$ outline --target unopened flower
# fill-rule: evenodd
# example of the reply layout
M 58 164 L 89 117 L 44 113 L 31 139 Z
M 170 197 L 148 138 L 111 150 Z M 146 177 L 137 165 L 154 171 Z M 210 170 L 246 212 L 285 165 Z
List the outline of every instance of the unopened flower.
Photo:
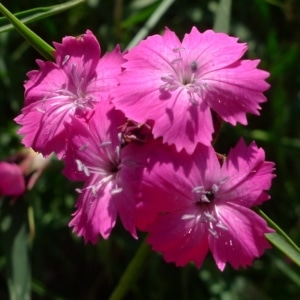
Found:
M 14 163 L 11 163 L 2 161 L 1 163 L 0 161 L 0 196 L 18 196 L 22 195 L 25 191 L 25 181 L 22 170 L 21 170 L 20 166 Z
M 122 112 L 116 111 L 108 101 L 104 101 L 96 107 L 93 115 L 87 124 L 78 118 L 74 118 L 70 124 L 66 124 L 67 131 L 69 138 L 69 142 L 65 158 L 66 167 L 64 173 L 69 179 L 76 180 L 80 180 L 85 182 L 83 188 L 76 190 L 80 193 L 76 205 L 76 210 L 69 225 L 73 227 L 73 231 L 79 236 L 83 236 L 86 242 L 90 241 L 96 243 L 100 234 L 104 239 L 108 238 L 119 216 L 124 227 L 131 233 L 133 237 L 137 238 L 135 226 L 134 215 L 136 202 L 135 197 L 135 188 L 139 186 L 140 175 L 143 165 L 139 163 L 139 158 L 143 153 L 139 146 L 132 143 L 122 146 L 123 141 L 120 130 L 127 121 Z
M 25 146 L 30 147 L 46 156 L 54 151 L 60 159 L 63 156 L 67 138 L 65 134 L 64 125 L 65 121 L 70 121 L 72 115 L 83 118 L 88 118 L 89 113 L 93 110 L 94 106 L 109 95 L 112 87 L 117 85 L 116 76 L 121 70 L 122 55 L 118 46 L 110 53 L 106 53 L 100 60 L 100 46 L 96 38 L 89 29 L 85 34 L 75 37 L 67 36 L 62 40 L 62 44 L 54 43 L 56 49 L 54 54 L 56 62 L 47 62 L 36 60 L 41 70 L 35 70 L 28 73 L 28 79 L 25 83 L 25 106 L 22 110 L 22 114 L 15 118 L 15 121 L 22 126 L 18 133 L 24 135 L 23 142 Z
M 226 160 L 222 163 L 217 156 L 212 147 L 198 146 L 192 156 L 185 153 L 170 152 L 161 152 L 161 163 L 155 164 L 150 171 L 145 173 L 142 183 L 142 190 L 137 219 L 138 227 L 149 232 L 148 241 L 155 250 L 162 253 L 166 261 L 175 263 L 179 266 L 184 266 L 192 260 L 199 268 L 210 248 L 210 250 L 219 269 L 223 270 L 227 262 L 235 268 L 249 266 L 255 257 L 259 257 L 270 246 L 263 234 L 273 232 L 267 225 L 266 221 L 249 208 L 262 203 L 270 197 L 264 192 L 270 188 L 274 163 L 265 161 L 264 151 L 253 143 L 248 148 L 242 140 L 231 150 Z
M 117 91 L 117 95 L 113 101 L 116 107 L 122 110 L 128 118 L 140 123 L 148 121 L 154 121 L 153 132 L 155 138 L 162 137 L 164 142 L 170 144 L 175 144 L 177 151 L 184 149 L 191 154 L 198 143 L 210 145 L 214 128 L 211 109 L 215 112 L 225 121 L 233 125 L 237 123 L 247 124 L 246 113 L 259 114 L 259 104 L 267 100 L 262 93 L 270 86 L 265 81 L 269 74 L 256 68 L 260 60 L 240 60 L 247 48 L 246 44 L 237 42 L 237 38 L 231 37 L 223 33 L 216 33 L 211 30 L 200 33 L 194 26 L 190 33 L 185 35 L 181 42 L 173 31 L 166 29 L 163 35 L 155 35 L 148 37 L 123 56 L 128 61 L 123 64 L 125 70 L 120 77 L 120 86 Z

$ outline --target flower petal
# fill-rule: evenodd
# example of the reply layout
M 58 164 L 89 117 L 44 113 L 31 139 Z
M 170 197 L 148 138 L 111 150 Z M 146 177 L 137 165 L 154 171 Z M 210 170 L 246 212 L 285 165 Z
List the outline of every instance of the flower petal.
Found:
M 238 203 L 244 206 L 249 207 L 260 204 L 269 198 L 267 194 L 264 191 L 269 189 L 271 185 L 271 181 L 274 177 L 273 171 L 274 169 L 274 163 L 265 161 L 265 154 L 262 148 L 258 148 L 254 142 L 249 146 L 246 145 L 242 138 L 237 145 L 230 152 L 221 170 L 221 177 L 228 178 L 222 185 L 218 195 L 227 201 Z
M 89 30 L 87 30 L 86 33 L 78 36 L 77 37 L 69 36 L 63 38 L 62 43 L 58 43 L 54 42 L 55 49 L 55 58 L 58 66 L 67 74 L 73 74 L 75 65 L 78 78 L 71 78 L 74 80 L 84 78 L 88 81 L 94 76 L 94 73 L 100 58 L 100 47 L 99 43 L 93 33 Z
M 200 62 L 199 69 L 201 75 L 215 71 L 221 69 L 230 65 L 240 59 L 243 55 L 247 49 L 246 43 L 238 43 L 238 38 L 231 37 L 224 33 L 218 33 L 211 30 L 204 31 L 203 33 L 200 33 L 196 27 L 192 27 L 191 32 L 185 35 L 182 42 L 182 46 L 185 50 L 186 54 L 190 61 L 196 61 Z
M 83 236 L 86 243 L 90 241 L 94 244 L 98 241 L 99 233 L 104 239 L 108 238 L 112 230 L 115 225 L 117 217 L 117 209 L 115 205 L 114 201 L 111 201 L 111 185 L 109 182 L 103 190 L 102 189 L 102 194 L 96 197 L 93 192 L 92 189 L 88 189 L 83 192 L 78 199 L 76 205 L 77 209 L 73 215 L 73 217 L 69 224 L 70 227 L 73 227 L 73 232 L 76 232 L 78 236 Z M 98 179 L 96 176 L 91 180 L 86 183 L 86 187 L 93 185 Z
M 228 262 L 236 269 L 240 267 L 245 267 L 252 264 L 253 259 L 259 257 L 267 249 L 271 247 L 264 234 L 275 231 L 268 227 L 266 221 L 249 209 L 239 205 L 229 204 L 225 205 L 218 205 L 219 217 L 221 221 L 227 228 L 227 230 L 219 229 L 219 233 L 217 238 L 210 235 L 209 238 L 209 244 L 212 254 L 219 269 L 223 271 L 227 262 Z
M 207 92 L 203 98 L 210 107 L 225 121 L 235 126 L 237 122 L 245 125 L 247 124 L 246 113 L 258 115 L 260 108 L 259 104 L 267 101 L 266 97 L 261 93 L 269 88 L 269 84 L 265 80 L 269 75 L 269 73 L 256 68 L 260 60 L 244 60 L 235 63 L 225 68 L 206 74 L 201 77 L 201 81 L 207 85 Z
M 174 262 L 178 266 L 183 266 L 187 264 L 191 261 L 194 261 L 198 268 L 200 267 L 209 249 L 208 247 L 207 232 L 204 225 L 195 226 L 194 228 L 190 226 L 190 221 L 182 220 L 182 217 L 185 211 L 173 211 L 175 212 L 160 215 L 153 225 L 151 226 L 147 241 L 151 244 L 154 250 L 162 253 L 166 262 Z

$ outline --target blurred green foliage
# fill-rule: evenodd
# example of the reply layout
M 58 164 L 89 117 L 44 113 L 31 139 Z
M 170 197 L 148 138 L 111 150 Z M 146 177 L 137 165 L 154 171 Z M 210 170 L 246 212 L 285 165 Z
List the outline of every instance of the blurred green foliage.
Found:
M 300 178 L 300 32 L 300 1 L 294 0 L 233 0 L 230 34 L 237 36 L 249 45 L 248 58 L 261 58 L 260 67 L 269 71 L 271 88 L 267 93 L 268 101 L 263 107 L 260 117 L 249 116 L 249 126 L 224 126 L 216 146 L 219 152 L 226 154 L 242 135 L 248 141 L 255 139 L 258 145 L 264 147 L 268 160 L 276 161 L 277 177 L 273 182 L 270 201 L 261 208 L 300 245 L 300 200 L 298 195 Z M 33 206 L 36 230 L 31 246 L 32 280 L 32 299 L 77 300 L 107 299 L 139 245 L 140 241 L 135 241 L 118 225 L 109 240 L 100 242 L 96 245 L 87 245 L 73 234 L 68 226 L 76 198 L 75 188 L 78 184 L 69 182 L 61 175 L 62 163 L 54 161 L 40 179 L 35 187 L 25 198 Z M 200 270 L 191 265 L 184 268 L 177 268 L 172 264 L 165 263 L 159 254 L 153 253 L 147 262 L 143 273 L 126 298 L 148 300 L 179 299 L 239 300 L 300 299 L 300 270 L 277 250 L 273 248 L 246 270 L 234 270 L 228 265 L 223 273 L 219 272 L 209 256 Z M 103 52 L 113 48 L 118 42 L 123 50 L 154 13 L 161 1 L 149 0 L 89 0 L 84 4 L 58 15 L 30 24 L 30 28 L 48 42 L 59 41 L 66 35 L 77 35 L 91 29 L 99 39 Z M 34 61 L 41 57 L 13 30 L 0 35 L 0 159 L 4 159 L 21 148 L 20 139 L 17 135 L 13 118 L 18 115 L 23 104 L 23 84 L 27 72 L 38 67 Z M 213 27 L 215 12 L 218 2 L 210 0 L 176 0 L 151 30 L 150 34 L 162 32 L 166 25 L 182 37 L 194 24 L 202 31 Z M 9 0 L 1 2 L 13 13 L 41 6 L 49 6 L 65 2 L 57 0 Z M 0 242 L 0 299 L 8 300 L 8 291 L 6 283 L 4 245 Z

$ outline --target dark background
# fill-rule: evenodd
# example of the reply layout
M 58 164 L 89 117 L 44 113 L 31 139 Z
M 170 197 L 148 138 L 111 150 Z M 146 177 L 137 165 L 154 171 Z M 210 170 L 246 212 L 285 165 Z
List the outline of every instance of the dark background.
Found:
M 264 104 L 260 117 L 249 116 L 249 126 L 224 126 L 216 145 L 218 152 L 225 153 L 243 136 L 248 143 L 254 139 L 265 149 L 267 160 L 275 161 L 277 178 L 273 181 L 270 200 L 261 208 L 300 245 L 300 238 L 300 52 L 300 1 L 286 0 L 271 1 L 257 0 L 233 0 L 230 33 L 249 44 L 248 58 L 261 58 L 260 68 L 268 70 L 271 74 L 268 80 L 272 87 L 266 94 L 268 102 Z M 80 185 L 68 181 L 61 174 L 62 162 L 54 161 L 27 197 L 34 209 L 36 232 L 31 247 L 32 283 L 32 298 L 60 300 L 105 299 L 109 296 L 139 245 L 140 241 L 135 241 L 118 225 L 108 241 L 100 240 L 97 245 L 85 245 L 83 239 L 76 237 L 68 226 L 76 197 L 74 189 Z M 240 300 L 255 299 L 300 299 L 300 270 L 276 248 L 267 252 L 248 269 L 233 270 L 229 265 L 222 274 L 209 255 L 199 271 L 193 264 L 178 269 L 172 264 L 165 263 L 159 254 L 153 253 L 145 265 L 144 271 L 126 298 L 147 300 L 180 299 Z M 119 42 L 123 50 L 130 41 L 153 13 L 161 1 L 105 0 L 93 0 L 58 15 L 28 25 L 48 43 L 59 42 L 66 35 L 78 35 L 91 28 L 99 40 L 103 51 L 110 50 Z M 34 59 L 41 58 L 19 35 L 15 30 L 0 34 L 0 161 L 22 148 L 13 118 L 19 114 L 23 104 L 23 83 L 29 70 L 38 69 Z M 181 37 L 195 25 L 202 31 L 213 27 L 217 1 L 177 0 L 149 33 L 161 33 L 166 25 Z M 2 2 L 12 13 L 42 6 L 54 5 L 64 2 L 56 0 L 11 0 Z M 6 257 L 0 252 L 0 300 L 8 299 L 5 272 Z

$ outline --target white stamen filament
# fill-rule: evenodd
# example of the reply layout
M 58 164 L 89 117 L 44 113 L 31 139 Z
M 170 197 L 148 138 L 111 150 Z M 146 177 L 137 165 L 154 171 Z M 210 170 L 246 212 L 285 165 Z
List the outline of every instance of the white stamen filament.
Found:
M 76 159 L 75 158 L 75 162 L 77 166 L 77 169 L 79 172 L 83 171 L 83 164 L 80 160 Z
M 220 222 L 219 221 L 216 225 L 216 227 L 221 228 L 219 229 L 223 229 L 227 231 L 228 231 L 228 227 L 224 224 Z
M 108 146 L 112 144 L 112 142 L 110 141 L 105 141 L 107 142 L 102 142 L 100 145 L 101 148 L 103 148 Z
M 111 191 L 111 195 L 114 195 L 122 192 L 123 190 L 123 188 L 122 188 L 118 187 L 120 188 L 116 188 L 112 190 Z
M 65 56 L 62 62 L 62 66 L 66 65 L 66 64 L 70 58 L 70 55 L 65 55 Z
M 81 145 L 79 149 L 79 151 L 84 151 L 88 148 L 89 144 L 90 143 L 86 143 L 82 145 Z

